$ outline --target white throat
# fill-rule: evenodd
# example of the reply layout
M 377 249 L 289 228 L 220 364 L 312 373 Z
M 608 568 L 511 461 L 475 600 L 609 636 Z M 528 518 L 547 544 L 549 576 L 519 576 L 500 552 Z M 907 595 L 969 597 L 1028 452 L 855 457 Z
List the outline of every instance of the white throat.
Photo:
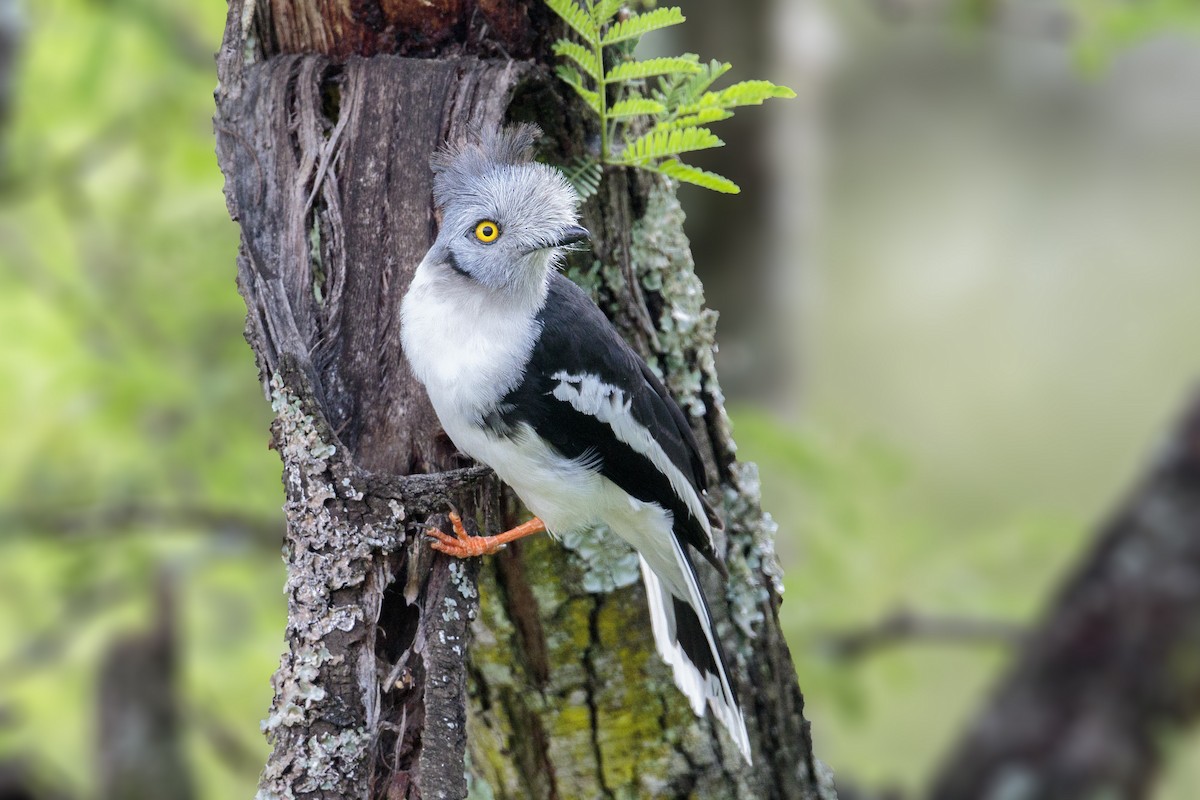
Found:
M 448 265 L 429 262 L 428 256 L 418 267 L 401 307 L 401 335 L 404 351 L 418 379 L 424 384 L 440 419 L 453 439 L 456 420 L 477 422 L 520 382 L 524 367 L 541 332 L 536 318 L 546 299 L 548 284 L 544 273 L 540 282 L 529 281 L 529 285 L 495 290 L 454 272 Z

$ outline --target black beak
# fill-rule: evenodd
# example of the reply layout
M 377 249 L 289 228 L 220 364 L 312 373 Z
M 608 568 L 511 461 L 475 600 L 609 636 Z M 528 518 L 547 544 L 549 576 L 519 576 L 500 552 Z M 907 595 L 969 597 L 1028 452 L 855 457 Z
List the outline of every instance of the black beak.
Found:
M 553 246 L 557 247 L 561 247 L 585 241 L 590 240 L 590 233 L 585 227 L 574 225 L 565 229 L 562 234 Z

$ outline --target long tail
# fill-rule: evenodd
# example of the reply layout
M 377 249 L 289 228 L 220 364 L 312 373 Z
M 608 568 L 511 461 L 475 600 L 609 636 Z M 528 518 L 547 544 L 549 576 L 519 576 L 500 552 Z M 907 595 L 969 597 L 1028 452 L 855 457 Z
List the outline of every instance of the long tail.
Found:
M 669 566 L 663 564 L 665 583 L 643 556 L 639 558 L 648 600 L 652 626 L 658 652 L 665 662 L 672 667 L 675 683 L 689 700 L 693 710 L 699 716 L 703 716 L 706 706 L 712 709 L 714 715 L 727 729 L 748 764 L 752 762 L 749 740 L 742 712 L 731 683 L 721 647 L 714 633 L 711 615 L 699 587 L 693 564 L 680 543 L 673 537 L 676 574 L 668 575 Z M 682 599 L 666 587 L 668 583 L 685 588 L 688 596 Z

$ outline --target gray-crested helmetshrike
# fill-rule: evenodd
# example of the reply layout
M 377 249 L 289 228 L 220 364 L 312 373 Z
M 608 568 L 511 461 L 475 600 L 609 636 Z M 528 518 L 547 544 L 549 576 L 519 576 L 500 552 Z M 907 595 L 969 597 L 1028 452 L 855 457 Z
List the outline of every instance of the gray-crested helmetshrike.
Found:
M 417 270 L 401 309 L 403 349 L 450 439 L 462 452 L 491 467 L 536 516 L 529 522 L 493 537 L 469 537 L 453 515 L 455 537 L 431 530 L 434 548 L 461 558 L 492 553 L 508 541 L 545 530 L 557 535 L 603 524 L 638 550 L 656 646 L 698 716 L 710 707 L 749 762 L 750 748 L 744 720 L 688 548 L 694 547 L 717 566 L 712 530 L 721 524 L 705 498 L 706 472 L 687 418 L 649 367 L 628 345 L 585 293 L 557 271 L 565 248 L 589 237 L 577 220 L 578 195 L 558 171 L 531 159 L 537 128 L 522 126 L 485 133 L 474 141 L 441 151 L 433 160 L 435 205 L 443 212 L 439 234 Z

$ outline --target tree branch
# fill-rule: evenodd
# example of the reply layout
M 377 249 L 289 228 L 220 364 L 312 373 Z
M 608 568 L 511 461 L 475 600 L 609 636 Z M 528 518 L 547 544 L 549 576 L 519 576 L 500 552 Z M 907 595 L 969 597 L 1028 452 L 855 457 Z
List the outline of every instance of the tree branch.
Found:
M 99 535 L 105 536 L 149 528 L 163 529 L 198 528 L 219 536 L 235 538 L 277 549 L 284 537 L 284 527 L 279 520 L 256 517 L 240 511 L 199 506 L 153 506 L 135 502 L 71 508 L 47 507 L 24 507 L 0 511 L 0 526 L 9 529 L 32 530 L 44 535 L 71 539 Z
M 1152 787 L 1170 732 L 1194 723 L 1200 708 L 1200 625 L 1196 625 L 1200 606 L 1200 397 L 1197 393 L 1137 487 L 1097 535 L 1094 546 L 1065 583 L 960 744 L 946 760 L 931 789 L 934 800 L 1017 795 L 1030 800 L 1073 800 L 1100 796 L 1145 797 Z
M 1009 647 L 1021 644 L 1025 635 L 1022 627 L 1006 621 L 954 616 L 936 616 L 917 612 L 904 608 L 898 608 L 874 624 L 858 629 L 830 633 L 822 637 L 823 647 L 837 659 L 851 661 L 859 659 L 883 649 L 903 644 L 926 642 L 947 643 L 959 645 L 998 644 Z

